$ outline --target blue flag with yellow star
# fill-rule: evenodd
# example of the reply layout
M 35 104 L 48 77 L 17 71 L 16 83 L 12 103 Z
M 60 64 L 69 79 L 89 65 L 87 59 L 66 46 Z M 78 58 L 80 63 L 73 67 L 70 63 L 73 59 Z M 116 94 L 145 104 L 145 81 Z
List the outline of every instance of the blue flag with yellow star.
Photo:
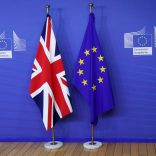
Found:
M 110 87 L 108 75 L 108 69 L 106 65 L 105 59 L 102 52 L 95 27 L 95 18 L 93 13 L 90 13 L 89 17 L 89 21 L 80 51 L 74 72 L 73 82 L 75 86 L 84 97 L 89 106 L 90 110 L 90 116 L 91 124 L 92 124 L 96 125 L 98 120 L 98 116 L 105 112 L 109 111 L 110 110 L 114 107 L 111 89 Z

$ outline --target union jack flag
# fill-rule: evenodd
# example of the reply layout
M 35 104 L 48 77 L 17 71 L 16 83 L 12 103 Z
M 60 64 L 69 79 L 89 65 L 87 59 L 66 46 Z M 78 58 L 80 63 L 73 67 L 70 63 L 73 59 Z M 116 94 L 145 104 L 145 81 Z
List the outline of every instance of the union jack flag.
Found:
M 64 67 L 61 56 L 58 49 L 55 36 L 53 30 L 52 24 L 52 20 L 50 15 L 47 15 L 47 16 L 42 33 L 40 39 L 36 56 L 32 70 L 31 80 L 30 85 L 30 92 L 31 96 L 39 107 L 46 130 L 52 129 L 54 125 L 57 120 L 71 113 L 72 113 L 72 109 L 69 97 L 70 96 L 67 84 L 67 81 L 65 77 L 65 72 Z

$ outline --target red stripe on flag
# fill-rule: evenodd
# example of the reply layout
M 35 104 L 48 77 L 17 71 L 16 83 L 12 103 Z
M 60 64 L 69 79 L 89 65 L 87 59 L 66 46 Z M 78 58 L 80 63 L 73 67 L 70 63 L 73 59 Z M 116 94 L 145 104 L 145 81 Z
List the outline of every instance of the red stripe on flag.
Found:
M 33 64 L 33 69 L 36 70 L 37 70 L 36 66 L 34 65 Z
M 43 47 L 41 43 L 39 43 L 38 50 L 36 56 L 36 58 L 42 69 L 42 72 L 37 75 L 33 78 L 31 79 L 30 86 L 30 94 L 31 94 L 39 88 L 46 82 L 47 82 L 47 77 L 48 78 L 49 78 L 48 80 L 51 79 L 51 68 L 49 64 L 49 62 L 46 55 L 45 54 Z
M 47 31 L 46 42 L 46 46 L 49 51 L 50 49 L 50 44 L 51 30 L 51 18 L 49 16 L 48 21 Z
M 68 86 L 68 82 L 65 80 L 61 78 L 62 82 L 65 86 Z
M 57 75 L 52 74 L 52 81 L 53 83 L 51 84 L 52 88 L 56 103 L 57 103 L 59 108 L 61 112 L 62 117 L 66 116 L 66 115 L 70 114 L 70 111 L 65 99 L 64 94 L 63 96 L 63 91 L 57 77 L 55 76 Z M 52 66 L 53 64 L 52 69 L 52 73 L 59 73 L 63 71 L 64 71 L 64 67 L 63 64 L 62 59 L 57 60 L 59 61 L 53 62 Z

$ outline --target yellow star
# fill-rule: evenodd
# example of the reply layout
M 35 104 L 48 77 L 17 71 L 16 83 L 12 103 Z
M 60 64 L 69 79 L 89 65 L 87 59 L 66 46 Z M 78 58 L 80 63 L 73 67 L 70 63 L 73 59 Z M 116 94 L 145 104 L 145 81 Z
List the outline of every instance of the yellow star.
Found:
M 94 92 L 96 90 L 96 86 L 93 84 L 92 88 Z
M 95 47 L 93 47 L 92 50 L 93 52 L 97 52 L 97 48 Z
M 82 83 L 84 86 L 87 85 L 87 80 L 85 80 L 83 79 Z
M 99 68 L 102 74 L 103 71 L 104 73 L 106 69 L 107 68 L 105 68 L 102 66 L 103 67 Z
M 101 54 L 98 58 L 100 63 L 101 60 L 102 62 L 104 58 Z
M 81 65 L 84 64 L 84 59 L 80 59 L 78 63 Z
M 98 78 L 99 83 L 103 83 L 103 78 L 101 77 Z
M 85 53 L 86 56 L 90 55 L 89 50 L 86 49 L 84 53 Z
M 79 76 L 83 74 L 83 70 L 79 69 L 77 73 L 79 74 Z

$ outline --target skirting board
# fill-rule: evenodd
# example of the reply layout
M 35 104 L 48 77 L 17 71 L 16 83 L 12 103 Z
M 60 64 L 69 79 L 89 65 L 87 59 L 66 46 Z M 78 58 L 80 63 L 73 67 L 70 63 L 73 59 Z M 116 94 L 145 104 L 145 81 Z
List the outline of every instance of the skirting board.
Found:
M 125 142 L 144 142 L 149 143 L 147 142 L 154 143 L 156 142 L 156 138 L 95 138 L 95 140 L 103 142 L 122 142 L 120 143 Z M 51 139 L 49 138 L 0 138 L 0 142 L 44 142 L 51 141 Z M 55 138 L 55 140 L 65 142 L 83 142 L 90 141 L 91 138 Z

